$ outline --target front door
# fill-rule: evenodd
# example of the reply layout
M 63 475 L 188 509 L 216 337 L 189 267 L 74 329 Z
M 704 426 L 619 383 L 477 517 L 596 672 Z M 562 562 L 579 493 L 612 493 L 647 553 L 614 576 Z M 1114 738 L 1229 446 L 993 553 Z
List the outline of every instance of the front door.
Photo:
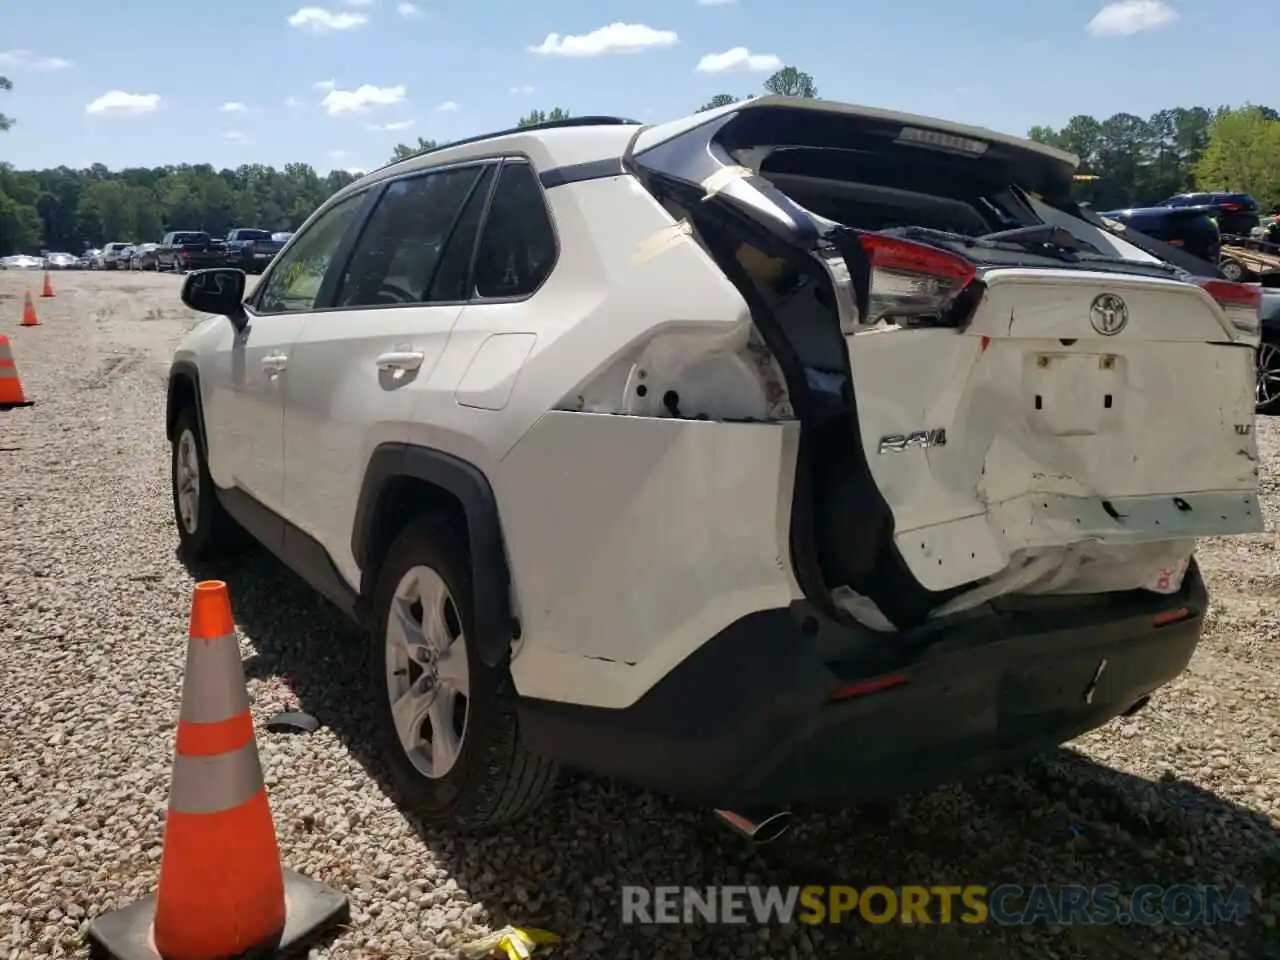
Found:
M 226 349 L 221 351 L 208 392 L 214 409 L 212 420 L 206 410 L 206 427 L 210 432 L 211 467 L 218 468 L 214 475 L 229 477 L 232 485 L 278 515 L 284 509 L 284 408 L 291 375 L 292 350 L 315 304 L 325 275 L 365 196 L 357 193 L 340 201 L 307 224 L 286 258 L 275 264 L 246 302 L 248 323 L 242 333 L 232 335 Z

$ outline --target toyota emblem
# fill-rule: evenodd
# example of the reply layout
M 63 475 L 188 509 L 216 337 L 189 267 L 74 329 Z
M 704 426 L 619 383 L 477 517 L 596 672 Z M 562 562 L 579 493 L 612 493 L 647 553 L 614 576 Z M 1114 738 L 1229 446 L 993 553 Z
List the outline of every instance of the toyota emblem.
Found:
M 1114 294 L 1106 293 L 1098 296 L 1093 300 L 1090 310 L 1090 319 L 1092 327 L 1102 336 L 1113 336 L 1121 332 L 1127 325 L 1129 319 L 1127 306 L 1122 298 Z

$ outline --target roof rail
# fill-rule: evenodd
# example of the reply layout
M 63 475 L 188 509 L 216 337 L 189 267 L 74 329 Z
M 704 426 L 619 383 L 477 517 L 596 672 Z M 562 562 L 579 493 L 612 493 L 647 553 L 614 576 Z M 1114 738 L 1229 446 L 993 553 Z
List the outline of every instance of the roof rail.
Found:
M 490 132 L 438 145 L 430 149 L 416 152 L 390 162 L 370 172 L 375 173 L 404 162 L 457 146 L 472 144 L 499 137 L 530 131 L 575 127 L 594 126 L 642 125 L 641 121 L 627 118 L 597 115 L 568 118 L 518 126 Z

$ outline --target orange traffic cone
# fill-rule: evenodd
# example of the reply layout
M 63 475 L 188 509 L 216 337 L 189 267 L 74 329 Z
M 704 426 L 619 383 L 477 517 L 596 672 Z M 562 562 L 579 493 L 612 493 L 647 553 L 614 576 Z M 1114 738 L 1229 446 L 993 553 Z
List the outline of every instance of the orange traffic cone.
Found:
M 16 408 L 33 406 L 34 401 L 26 399 L 17 370 L 8 338 L 0 335 L 0 412 Z
M 31 296 L 30 291 L 26 291 L 24 295 L 24 304 L 21 325 L 25 327 L 39 325 L 40 321 L 38 319 Z
M 53 298 L 55 295 L 53 290 L 49 273 L 46 271 L 44 275 L 43 288 L 41 295 L 42 298 Z
M 305 953 L 305 946 L 350 915 L 347 897 L 281 866 L 251 718 L 242 664 L 226 585 L 218 580 L 197 583 L 193 598 L 181 705 L 157 892 L 137 903 L 94 919 L 88 931 L 91 957 L 119 960 L 217 960 L 248 955 L 264 958 Z

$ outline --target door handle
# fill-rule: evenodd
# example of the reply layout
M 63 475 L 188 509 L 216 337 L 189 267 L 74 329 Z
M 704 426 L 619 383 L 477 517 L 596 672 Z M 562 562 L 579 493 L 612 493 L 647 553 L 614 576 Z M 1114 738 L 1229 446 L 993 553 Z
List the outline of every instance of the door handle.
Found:
M 265 357 L 261 360 L 262 369 L 270 374 L 276 374 L 284 370 L 287 365 L 287 355 L 281 354 L 273 354 Z
M 377 357 L 376 364 L 380 371 L 414 371 L 419 369 L 424 361 L 425 357 L 424 353 L 413 351 L 398 351 L 385 353 Z

